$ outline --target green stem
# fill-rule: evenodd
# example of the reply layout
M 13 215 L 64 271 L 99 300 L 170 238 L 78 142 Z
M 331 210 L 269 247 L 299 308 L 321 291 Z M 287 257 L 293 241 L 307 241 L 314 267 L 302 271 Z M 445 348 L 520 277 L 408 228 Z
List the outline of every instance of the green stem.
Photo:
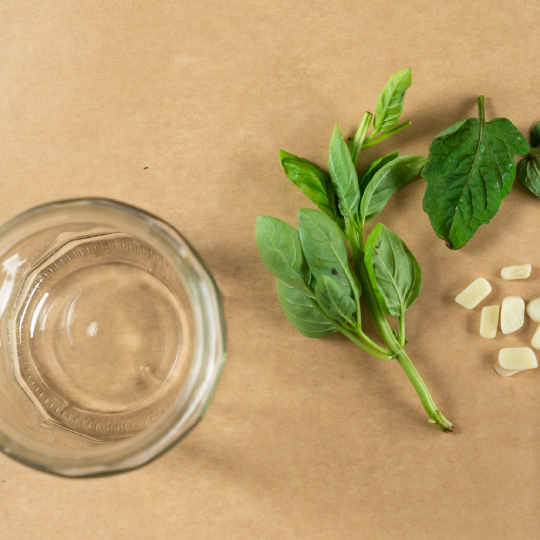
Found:
M 404 347 L 405 345 L 405 318 L 403 313 L 402 313 L 399 320 L 400 320 L 400 336 L 401 346 Z
M 395 127 L 389 131 L 384 133 L 376 138 L 372 138 L 376 132 L 373 132 L 363 144 L 362 149 L 366 149 L 379 143 L 410 125 L 410 121 L 407 121 Z
M 367 352 L 371 355 L 381 360 L 393 360 L 395 357 L 388 354 L 383 354 L 383 353 L 373 349 L 362 341 L 356 336 L 338 323 L 332 321 L 337 330 L 339 331 L 354 343 Z
M 395 358 L 396 357 L 392 355 L 391 351 L 382 347 L 377 344 L 362 331 L 363 330 L 358 329 L 358 333 L 361 339 L 362 339 L 373 348 L 386 355 L 390 356 L 391 359 Z
M 481 95 L 477 99 L 478 110 L 480 123 L 484 123 L 485 121 L 485 96 Z
M 320 308 L 316 301 L 311 298 L 309 298 L 311 305 L 315 309 L 321 314 L 340 332 L 369 354 L 381 360 L 390 360 L 394 359 L 394 356 L 391 356 L 384 351 L 384 349 L 382 353 L 362 341 L 354 334 L 342 325 L 336 321 L 328 317 L 324 311 Z
M 415 389 L 423 406 L 430 418 L 432 422 L 436 424 L 443 432 L 451 432 L 454 430 L 454 426 L 440 412 L 435 405 L 426 386 L 413 365 L 405 351 L 401 350 L 397 355 L 397 360 Z

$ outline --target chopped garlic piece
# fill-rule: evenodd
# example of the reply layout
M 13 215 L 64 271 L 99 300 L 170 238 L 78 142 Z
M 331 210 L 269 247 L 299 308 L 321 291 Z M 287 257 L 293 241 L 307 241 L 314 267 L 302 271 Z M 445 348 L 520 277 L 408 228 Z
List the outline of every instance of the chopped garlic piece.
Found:
M 540 350 L 540 326 L 539 326 L 532 338 L 531 343 L 532 347 L 538 350 Z
M 526 311 L 527 309 L 527 313 L 532 320 L 536 322 L 540 322 L 540 298 L 536 298 L 538 299 L 533 300 L 527 304 Z
M 501 275 L 503 279 L 508 280 L 524 279 L 530 277 L 532 267 L 529 263 L 524 265 L 511 266 L 506 267 L 501 270 Z
M 525 347 L 518 347 L 516 348 L 504 348 L 499 351 L 498 358 L 498 364 L 502 369 L 513 371 L 519 371 L 536 368 L 538 367 L 537 359 L 532 349 Z
M 492 306 L 487 306 L 482 308 L 481 316 L 480 331 L 480 335 L 485 338 L 493 338 L 496 336 L 498 323 L 499 313 L 499 305 L 494 305 Z
M 495 363 L 494 366 L 493 366 L 496 372 L 503 376 L 510 376 L 520 372 L 522 370 L 508 370 L 503 368 L 498 365 L 498 363 Z
M 501 314 L 501 329 L 504 334 L 512 333 L 522 327 L 524 320 L 525 305 L 522 298 L 515 296 L 505 297 L 502 303 Z
M 459 304 L 468 309 L 472 309 L 478 305 L 491 291 L 492 289 L 488 281 L 483 278 L 479 278 L 474 281 L 456 297 L 455 301 Z

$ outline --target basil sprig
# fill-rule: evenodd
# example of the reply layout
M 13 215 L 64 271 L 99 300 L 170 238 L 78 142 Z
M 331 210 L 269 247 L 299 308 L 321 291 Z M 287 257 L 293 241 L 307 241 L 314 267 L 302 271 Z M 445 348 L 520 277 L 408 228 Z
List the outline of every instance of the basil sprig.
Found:
M 421 291 L 422 274 L 418 263 L 403 241 L 391 230 L 379 222 L 364 243 L 364 225 L 381 212 L 392 195 L 417 177 L 426 161 L 422 156 L 399 156 L 397 151 L 375 160 L 358 175 L 356 167 L 361 150 L 378 143 L 407 126 L 410 122 L 398 123 L 403 108 L 405 92 L 411 84 L 411 69 L 405 69 L 393 75 L 378 98 L 374 116 L 366 112 L 354 137 L 346 143 L 336 123 L 329 145 L 328 173 L 316 165 L 291 153 L 280 151 L 281 162 L 286 175 L 319 209 L 300 209 L 298 213 L 298 230 L 274 217 L 258 216 L 256 230 L 256 240 L 263 263 L 276 276 L 278 298 L 285 315 L 298 331 L 307 337 L 318 338 L 339 331 L 372 356 L 381 360 L 397 360 L 416 390 L 431 422 L 445 432 L 453 431 L 453 426 L 439 411 L 404 349 L 408 341 L 405 334 L 405 314 Z M 383 344 L 379 344 L 363 331 L 360 303 L 361 294 L 365 298 Z M 395 316 L 397 325 L 393 328 L 386 315 Z M 367 133 L 373 119 L 373 132 Z

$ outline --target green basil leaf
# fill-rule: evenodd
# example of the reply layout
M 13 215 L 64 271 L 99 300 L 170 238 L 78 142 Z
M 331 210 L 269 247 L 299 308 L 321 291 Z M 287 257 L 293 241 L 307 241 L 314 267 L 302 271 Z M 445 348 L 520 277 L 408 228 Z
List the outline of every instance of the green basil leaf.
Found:
M 394 233 L 379 222 L 371 232 L 366 242 L 365 251 L 365 264 L 376 295 L 382 308 L 387 314 L 397 317 L 401 316 L 412 304 L 420 292 L 422 281 L 422 275 L 420 267 L 415 258 L 402 240 Z
M 328 316 L 338 321 L 345 321 L 350 322 L 350 316 L 356 312 L 356 303 L 345 291 L 343 287 L 336 281 L 328 276 L 322 275 L 316 284 L 315 291 L 316 298 L 322 308 Z
M 365 190 L 365 189 L 375 174 L 385 165 L 393 160 L 399 156 L 399 150 L 397 150 L 380 158 L 379 158 L 371 163 L 364 171 L 359 181 L 360 190 L 362 194 Z
M 307 197 L 333 220 L 337 221 L 337 216 L 334 191 L 328 174 L 316 165 L 309 161 L 284 151 L 280 149 L 280 158 L 281 164 L 287 176 L 296 186 L 300 188 Z
M 357 174 L 347 145 L 344 141 L 337 124 L 336 124 L 331 138 L 328 164 L 332 186 L 338 198 L 343 215 L 348 217 L 354 220 L 357 215 L 360 198 L 360 193 Z
M 533 147 L 535 147 L 540 146 L 540 122 L 538 122 L 531 132 L 531 142 Z
M 258 216 L 256 226 L 256 241 L 262 261 L 265 265 L 275 276 L 308 296 L 315 296 L 308 285 L 310 279 L 310 271 L 303 254 L 298 231 L 290 225 L 276 218 L 268 216 Z
M 312 209 L 299 209 L 298 214 L 298 229 L 303 252 L 313 275 L 318 281 L 321 275 L 330 276 L 345 289 L 346 294 L 351 294 L 351 287 L 349 279 L 349 267 L 347 250 L 343 239 L 337 226 L 330 218 L 320 211 Z
M 392 330 L 392 332 L 398 342 L 401 342 L 401 335 L 398 329 L 396 328 Z M 406 336 L 405 339 L 404 345 L 406 345 L 410 342 L 409 341 Z
M 437 136 L 430 146 L 428 161 L 421 175 L 427 180 L 427 185 L 423 205 L 438 236 L 446 240 L 450 249 L 457 249 L 465 245 L 482 224 L 488 223 L 495 215 L 503 198 L 509 193 L 516 174 L 514 155 L 526 155 L 530 149 L 524 137 L 508 119 L 498 118 L 486 122 L 484 116 L 484 103 L 482 95 L 478 100 L 479 110 L 479 119 L 470 118 L 452 126 Z
M 534 194 L 540 198 L 540 148 L 533 148 L 530 153 L 531 154 L 520 161 L 517 168 L 517 175 L 520 181 Z
M 412 155 L 399 157 L 391 161 L 379 169 L 373 177 L 367 186 L 362 197 L 360 212 L 362 223 L 371 219 L 381 212 L 393 193 L 409 183 L 418 176 L 426 162 L 425 157 Z
M 336 328 L 332 324 L 326 317 L 314 308 L 309 298 L 296 289 L 280 279 L 277 279 L 276 286 L 279 303 L 286 317 L 300 333 L 307 337 L 314 338 L 320 338 L 336 332 Z
M 404 104 L 405 93 L 412 83 L 412 79 L 411 68 L 407 68 L 396 73 L 391 76 L 377 100 L 374 121 L 374 133 L 383 132 L 387 131 L 396 125 L 402 112 Z

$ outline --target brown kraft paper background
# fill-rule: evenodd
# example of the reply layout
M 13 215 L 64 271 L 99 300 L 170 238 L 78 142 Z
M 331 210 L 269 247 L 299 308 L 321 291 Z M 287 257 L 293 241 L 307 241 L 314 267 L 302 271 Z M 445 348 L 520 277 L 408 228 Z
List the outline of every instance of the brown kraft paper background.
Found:
M 421 177 L 393 197 L 379 218 L 402 237 L 419 260 L 424 273 L 423 291 L 407 316 L 408 352 L 442 412 L 458 426 L 449 436 L 429 424 L 416 394 L 396 362 L 377 362 L 338 334 L 317 341 L 304 338 L 287 322 L 277 302 L 273 277 L 261 264 L 253 238 L 256 214 L 273 215 L 295 225 L 297 208 L 312 205 L 283 174 L 277 154 L 281 148 L 326 166 L 329 138 L 336 120 L 346 137 L 353 134 L 365 110 L 373 112 L 377 96 L 391 73 L 412 66 L 414 82 L 406 97 L 402 120 L 411 120 L 412 126 L 362 155 L 363 164 L 399 147 L 402 154 L 427 155 L 430 142 L 444 128 L 477 112 L 476 96 L 486 94 L 486 117 L 509 117 L 527 137 L 540 116 L 539 29 L 540 5 L 537 1 L 264 1 L 145 1 L 5 0 L 0 3 L 0 222 L 6 221 L 33 206 L 59 199 L 92 196 L 116 198 L 160 216 L 178 228 L 203 256 L 223 292 L 228 325 L 229 353 L 221 384 L 204 420 L 184 442 L 145 468 L 110 478 L 68 480 L 39 473 L 0 455 L 0 539 L 5 540 L 309 539 L 420 540 L 540 539 L 540 369 L 503 379 L 491 367 L 500 347 L 527 345 L 536 327 L 529 319 L 517 333 L 487 341 L 478 335 L 480 308 L 515 293 L 527 301 L 540 296 L 540 201 L 517 182 L 495 218 L 462 249 L 452 253 L 434 233 L 421 205 L 426 183 Z M 479 275 L 488 279 L 495 290 L 476 310 L 466 311 L 452 299 Z M 534 268 L 528 281 L 502 282 L 499 269 L 506 265 L 530 262 Z

